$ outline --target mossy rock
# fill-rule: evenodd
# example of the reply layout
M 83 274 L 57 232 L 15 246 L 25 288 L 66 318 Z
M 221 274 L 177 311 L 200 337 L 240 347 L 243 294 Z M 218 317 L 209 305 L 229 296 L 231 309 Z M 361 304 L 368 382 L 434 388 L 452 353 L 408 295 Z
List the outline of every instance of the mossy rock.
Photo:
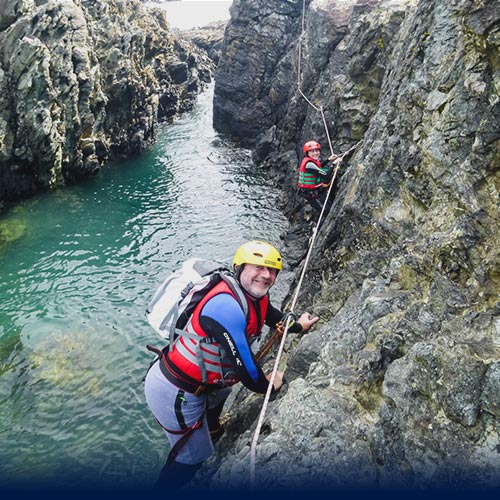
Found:
M 7 219 L 5 220 L 0 220 L 0 250 L 2 250 L 15 241 L 22 237 L 26 232 L 27 227 L 26 223 L 22 220 L 16 219 Z
M 35 370 L 36 377 L 54 387 L 64 390 L 72 390 L 79 398 L 90 394 L 97 395 L 101 389 L 99 379 L 96 370 L 99 361 L 89 355 L 88 346 L 84 335 L 76 333 L 65 333 L 54 335 L 42 341 L 30 355 L 32 366 Z

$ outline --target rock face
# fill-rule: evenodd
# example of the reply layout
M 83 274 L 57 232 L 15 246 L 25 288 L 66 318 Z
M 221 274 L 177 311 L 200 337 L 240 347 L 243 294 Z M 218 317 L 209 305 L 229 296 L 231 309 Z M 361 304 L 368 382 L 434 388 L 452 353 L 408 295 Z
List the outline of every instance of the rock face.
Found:
M 214 124 L 217 129 L 238 139 L 246 146 L 252 145 L 261 131 L 268 128 L 281 119 L 286 110 L 286 102 L 291 91 L 290 78 L 292 69 L 291 52 L 293 44 L 297 37 L 301 2 L 295 1 L 267 2 L 235 0 L 231 8 L 231 18 L 225 30 L 223 55 L 217 68 L 214 102 Z
M 226 25 L 226 21 L 217 21 L 202 27 L 190 30 L 175 30 L 174 33 L 179 37 L 187 40 L 204 50 L 216 65 L 219 63 L 220 56 L 222 49 L 224 37 L 224 33 Z
M 500 228 L 499 199 L 500 175 L 500 6 L 498 1 L 356 1 L 314 0 L 307 3 L 304 34 L 299 42 L 302 1 L 258 0 L 251 2 L 235 1 L 216 78 L 215 126 L 254 146 L 261 167 L 270 169 L 284 188 L 283 202 L 290 210 L 297 201 L 296 170 L 301 144 L 316 138 L 328 153 L 328 140 L 319 110 L 323 109 L 335 153 L 359 142 L 354 154 L 338 173 L 334 204 L 316 240 L 296 311 L 312 310 L 321 316 L 321 323 L 303 338 L 293 339 L 284 360 L 289 385 L 269 407 L 257 451 L 256 482 L 261 487 L 387 487 L 420 488 L 498 487 L 500 483 L 500 252 L 496 243 Z M 199 477 L 217 487 L 248 482 L 250 466 L 250 441 L 262 399 L 243 390 L 237 396 L 225 438 L 219 444 L 218 454 Z M 289 257 L 303 254 L 313 226 L 299 219 L 307 214 L 302 208 L 287 240 L 302 241 L 301 252 L 289 250 Z M 297 80 L 314 108 L 298 93 Z M 303 55 L 299 73 L 298 43 Z
M 205 54 L 185 42 L 174 40 L 161 10 L 146 9 L 139 0 L 0 0 L 0 203 L 21 198 L 46 188 L 85 177 L 99 170 L 106 160 L 139 152 L 154 141 L 158 123 L 192 107 L 196 96 L 205 81 L 209 80 L 213 65 Z

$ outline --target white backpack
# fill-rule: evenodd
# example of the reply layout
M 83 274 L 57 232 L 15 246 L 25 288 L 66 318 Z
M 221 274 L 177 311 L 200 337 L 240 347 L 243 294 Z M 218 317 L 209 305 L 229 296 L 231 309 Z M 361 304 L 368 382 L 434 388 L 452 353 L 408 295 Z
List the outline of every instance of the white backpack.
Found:
M 184 262 L 181 268 L 167 277 L 156 291 L 146 311 L 146 316 L 149 323 L 162 338 L 168 339 L 171 347 L 177 335 L 189 334 L 183 330 L 187 323 L 195 307 L 211 288 L 223 280 L 228 284 L 241 306 L 246 316 L 248 317 L 248 304 L 241 288 L 228 269 L 213 261 L 196 258 L 192 258 Z

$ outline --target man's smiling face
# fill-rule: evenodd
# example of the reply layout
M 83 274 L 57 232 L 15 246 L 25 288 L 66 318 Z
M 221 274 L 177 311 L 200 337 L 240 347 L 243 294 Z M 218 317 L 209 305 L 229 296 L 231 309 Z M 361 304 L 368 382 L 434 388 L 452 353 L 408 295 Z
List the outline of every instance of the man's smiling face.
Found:
M 265 296 L 274 283 L 277 275 L 277 269 L 251 264 L 245 264 L 239 278 L 241 284 L 247 293 L 256 298 L 260 298 Z

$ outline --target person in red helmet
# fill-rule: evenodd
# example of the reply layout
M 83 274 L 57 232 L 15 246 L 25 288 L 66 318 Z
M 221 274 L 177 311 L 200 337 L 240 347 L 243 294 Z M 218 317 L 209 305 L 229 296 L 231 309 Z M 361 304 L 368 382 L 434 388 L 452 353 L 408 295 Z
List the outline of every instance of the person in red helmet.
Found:
M 326 195 L 326 190 L 333 176 L 334 168 L 341 160 L 337 155 L 333 154 L 327 159 L 322 162 L 320 160 L 321 147 L 319 143 L 315 141 L 307 141 L 303 147 L 304 156 L 299 169 L 299 175 L 298 186 L 306 199 L 314 210 L 320 213 L 324 206 Z M 329 161 L 333 163 L 328 167 Z

